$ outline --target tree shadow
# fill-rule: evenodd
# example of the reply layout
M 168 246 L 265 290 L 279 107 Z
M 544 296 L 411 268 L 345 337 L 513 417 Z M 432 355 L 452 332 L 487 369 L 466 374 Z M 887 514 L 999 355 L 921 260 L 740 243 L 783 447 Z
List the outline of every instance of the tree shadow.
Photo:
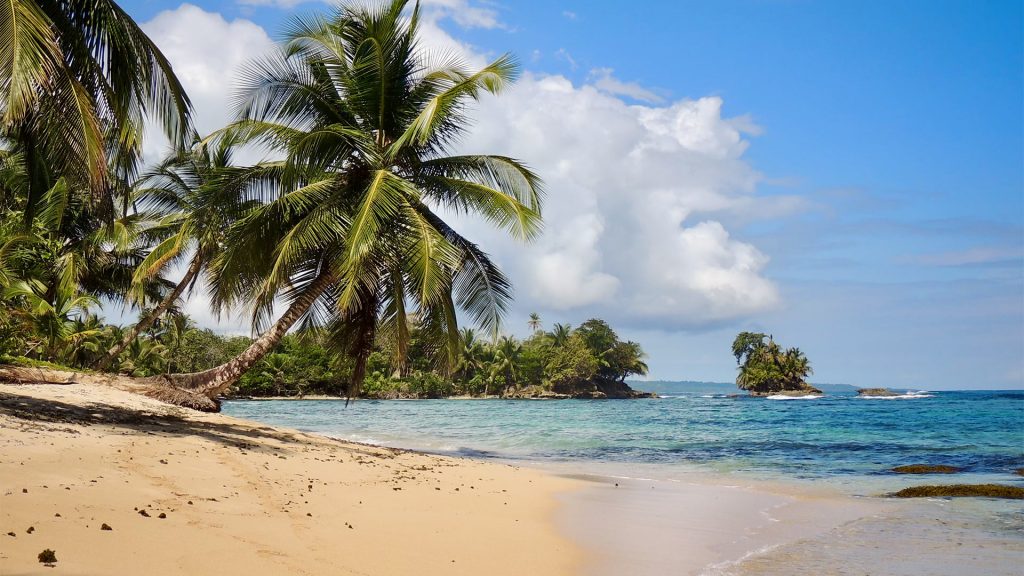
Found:
M 254 423 L 250 425 L 185 417 L 186 409 L 169 407 L 166 413 L 134 408 L 93 403 L 79 405 L 53 400 L 0 392 L 0 416 L 6 416 L 33 423 L 56 425 L 64 424 L 81 426 L 102 425 L 142 434 L 179 437 L 195 436 L 227 446 L 248 450 L 278 453 L 283 449 L 287 450 L 308 446 L 313 442 L 329 444 L 347 451 L 370 456 L 388 458 L 401 451 L 383 447 L 363 446 L 322 436 L 312 436 L 296 431 L 280 430 Z M 271 446 L 263 442 L 267 440 L 283 443 L 282 447 Z

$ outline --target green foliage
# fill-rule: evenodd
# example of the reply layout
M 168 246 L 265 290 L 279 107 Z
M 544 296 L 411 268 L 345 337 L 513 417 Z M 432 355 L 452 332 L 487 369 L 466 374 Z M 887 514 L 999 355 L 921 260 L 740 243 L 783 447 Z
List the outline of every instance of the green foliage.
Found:
M 736 382 L 739 388 L 762 394 L 793 390 L 803 390 L 808 388 L 806 377 L 813 373 L 809 362 L 805 355 L 797 348 L 782 349 L 771 336 L 759 333 L 741 332 L 734 340 L 732 350 L 740 367 Z
M 584 337 L 578 331 L 569 336 L 563 345 L 555 348 L 545 368 L 546 381 L 554 388 L 592 378 L 597 374 L 599 367 L 598 361 L 588 346 Z

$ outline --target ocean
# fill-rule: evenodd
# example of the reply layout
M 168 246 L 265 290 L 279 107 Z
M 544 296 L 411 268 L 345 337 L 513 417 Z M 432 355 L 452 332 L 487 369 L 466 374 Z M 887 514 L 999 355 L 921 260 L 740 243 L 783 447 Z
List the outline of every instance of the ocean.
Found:
M 908 391 L 893 399 L 858 397 L 852 389 L 838 388 L 814 399 L 772 399 L 738 396 L 727 385 L 659 385 L 659 399 L 591 401 L 429 400 L 388 401 L 360 400 L 345 406 L 344 401 L 226 401 L 224 414 L 360 442 L 445 454 L 511 461 L 564 472 L 673 481 L 704 475 L 709 478 L 777 482 L 796 487 L 827 488 L 846 497 L 882 501 L 881 496 L 907 486 L 929 483 L 998 483 L 1024 486 L 1024 478 L 1013 471 L 1024 466 L 1024 391 Z M 1024 505 L 1017 501 L 939 499 L 900 505 L 830 530 L 820 542 L 804 537 L 721 565 L 701 574 L 1020 574 L 1024 559 Z M 944 464 L 964 468 L 961 474 L 925 477 L 892 474 L 892 467 L 908 464 Z M 892 538 L 907 539 L 903 568 L 892 565 Z M 984 549 L 969 561 L 957 551 L 966 544 Z

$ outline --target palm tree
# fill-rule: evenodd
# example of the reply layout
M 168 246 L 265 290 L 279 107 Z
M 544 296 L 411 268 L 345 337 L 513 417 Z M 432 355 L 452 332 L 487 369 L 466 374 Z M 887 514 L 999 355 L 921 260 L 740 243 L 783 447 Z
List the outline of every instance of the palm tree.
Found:
M 88 335 L 76 330 L 79 322 L 98 301 L 93 297 L 75 292 L 71 286 L 59 285 L 54 294 L 48 295 L 46 286 L 39 281 L 19 280 L 5 290 L 4 294 L 7 299 L 20 301 L 23 306 L 14 312 L 23 316 L 25 320 L 42 339 L 35 347 L 41 348 L 36 355 L 63 362 L 73 350 L 75 344 Z
M 484 356 L 486 352 L 485 345 L 476 337 L 476 331 L 471 328 L 463 328 L 460 333 L 460 351 L 455 369 L 455 373 L 459 375 L 463 381 L 465 385 L 482 369 Z
M 499 341 L 495 347 L 495 352 L 491 370 L 491 379 L 495 380 L 500 376 L 503 381 L 503 394 L 507 393 L 508 389 L 515 386 L 518 374 L 516 365 L 523 347 L 515 338 L 508 336 L 504 336 Z
M 786 350 L 777 360 L 784 384 L 787 389 L 799 389 L 806 384 L 806 378 L 814 372 L 807 358 L 799 348 L 794 347 Z
M 615 346 L 622 351 L 618 368 L 620 381 L 624 382 L 627 377 L 632 374 L 647 375 L 649 368 L 644 359 L 646 356 L 638 342 L 628 341 Z
M 102 205 L 112 206 L 112 188 L 108 174 L 112 167 L 117 177 L 131 176 L 140 160 L 143 122 L 148 116 L 156 119 L 174 144 L 184 145 L 190 136 L 190 103 L 166 58 L 127 13 L 111 0 L 3 0 L 0 4 L 0 137 L 10 139 L 15 150 L 24 155 L 28 178 L 28 194 L 24 212 L 27 221 L 33 220 L 40 198 L 62 176 L 73 187 L 92 191 L 92 198 Z
M 557 323 L 553 325 L 552 330 L 549 335 L 553 345 L 558 346 L 564 346 L 568 340 L 572 333 L 572 329 L 570 325 Z
M 204 144 L 197 144 L 193 149 L 183 152 L 173 152 L 160 164 L 146 174 L 137 185 L 136 195 L 141 206 L 151 208 L 163 215 L 157 227 L 149 234 L 158 234 L 163 230 L 165 238 L 153 248 L 135 271 L 132 284 L 137 301 L 145 298 L 144 288 L 164 272 L 173 263 L 190 254 L 189 263 L 181 279 L 153 309 L 142 313 L 133 328 L 125 333 L 121 341 L 115 345 L 93 365 L 94 369 L 103 370 L 142 333 L 152 326 L 196 281 L 222 247 L 225 230 L 236 217 L 229 209 L 236 205 L 211 201 L 211 188 L 223 184 L 218 180 L 228 171 L 232 155 L 232 145 L 224 140 L 214 151 Z
M 170 315 L 170 322 L 165 323 L 167 328 L 163 336 L 169 353 L 168 368 L 171 371 L 179 369 L 176 363 L 176 357 L 182 345 L 189 330 L 195 329 L 195 325 L 187 315 L 175 313 Z
M 279 354 L 273 353 L 266 356 L 262 361 L 263 368 L 259 375 L 270 381 L 274 387 L 275 395 L 279 396 L 283 396 L 283 387 L 287 377 L 287 373 L 291 363 L 289 355 L 283 354 Z
M 477 72 L 469 72 L 451 58 L 431 68 L 418 48 L 418 7 L 402 18 L 408 0 L 394 0 L 378 8 L 340 7 L 332 18 L 294 19 L 279 52 L 249 65 L 241 93 L 240 120 L 218 136 L 258 143 L 286 153 L 288 161 L 259 165 L 238 175 L 243 197 L 264 200 L 229 230 L 224 254 L 216 259 L 212 301 L 218 309 L 247 301 L 256 329 L 266 325 L 276 298 L 286 302 L 286 311 L 246 351 L 228 363 L 201 373 L 167 376 L 170 383 L 217 395 L 267 353 L 298 320 L 305 328 L 324 327 L 334 345 L 354 360 L 349 393 L 356 394 L 365 375 L 367 360 L 378 332 L 397 348 L 396 358 L 404 358 L 409 344 L 409 314 L 417 313 L 422 336 L 443 342 L 444 360 L 450 370 L 458 352 L 457 308 L 463 309 L 475 323 L 493 332 L 499 325 L 512 292 L 507 278 L 478 246 L 459 234 L 435 212 L 437 207 L 479 215 L 521 240 L 533 239 L 540 231 L 541 180 L 515 159 L 488 155 L 446 156 L 447 149 L 466 128 L 465 105 L 483 92 L 498 93 L 513 79 L 518 68 L 506 55 Z
M 127 349 L 128 359 L 119 366 L 121 371 L 134 376 L 148 376 L 162 372 L 167 366 L 169 350 L 158 340 L 151 337 L 135 338 Z
M 531 313 L 529 317 L 528 326 L 532 332 L 536 332 L 540 330 L 542 326 L 541 317 L 536 313 Z

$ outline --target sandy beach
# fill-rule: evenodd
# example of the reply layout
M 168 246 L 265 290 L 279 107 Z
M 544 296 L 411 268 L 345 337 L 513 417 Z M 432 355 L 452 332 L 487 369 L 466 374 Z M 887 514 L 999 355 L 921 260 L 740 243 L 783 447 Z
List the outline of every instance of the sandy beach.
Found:
M 997 502 L 911 502 L 880 498 L 881 486 L 864 485 L 862 497 L 852 497 L 827 484 L 768 481 L 745 476 L 677 472 L 658 478 L 659 466 L 537 463 L 537 469 L 496 461 L 451 457 L 348 442 L 217 414 L 197 413 L 98 383 L 57 385 L 0 385 L 0 574 L 305 575 L 507 574 L 606 576 L 821 574 L 843 566 L 893 574 L 961 574 L 967 566 L 984 567 L 985 574 L 1009 574 L 1024 550 L 1013 533 L 990 534 L 977 529 L 1012 514 L 1013 507 Z M 56 571 L 42 565 L 36 557 L 45 549 L 56 551 Z
M 557 531 L 553 518 L 559 494 L 578 488 L 580 482 L 513 466 L 407 452 L 343 442 L 217 415 L 194 413 L 120 390 L 94 385 L 0 385 L 0 573 L 7 575 L 56 574 L 92 575 L 267 574 L 432 575 L 436 574 L 559 575 L 577 573 L 582 553 Z M 57 554 L 56 570 L 45 567 L 36 556 L 47 547 Z

